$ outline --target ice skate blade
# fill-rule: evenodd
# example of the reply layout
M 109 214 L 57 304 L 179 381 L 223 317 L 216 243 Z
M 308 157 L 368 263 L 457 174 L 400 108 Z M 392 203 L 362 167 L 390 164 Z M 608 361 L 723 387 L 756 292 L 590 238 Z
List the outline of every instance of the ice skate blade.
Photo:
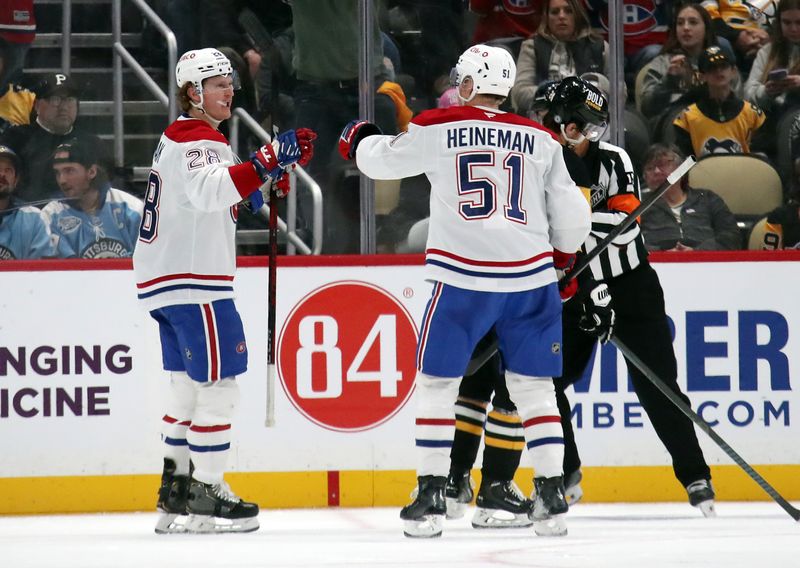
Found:
M 404 535 L 411 538 L 431 538 L 440 537 L 442 533 L 444 521 L 444 515 L 424 515 L 421 519 L 415 520 L 404 520 Z
M 154 530 L 156 534 L 183 534 L 187 532 L 186 525 L 187 516 L 182 515 L 160 512 L 156 525 Z
M 551 537 L 566 536 L 568 533 L 564 515 L 557 515 L 547 519 L 534 521 L 533 524 L 534 531 L 538 536 Z
M 457 519 L 464 517 L 468 504 L 460 502 L 453 498 L 446 498 L 446 518 L 450 520 Z
M 715 508 L 714 500 L 709 500 L 698 503 L 696 506 L 702 513 L 704 517 L 709 518 L 715 518 L 717 515 Z
M 260 526 L 257 517 L 244 518 L 240 519 L 229 519 L 217 518 L 212 516 L 191 514 L 188 518 L 186 524 L 186 531 L 190 533 L 199 534 L 245 533 L 257 531 Z
M 532 526 L 533 523 L 526 514 L 515 514 L 504 510 L 496 509 L 477 508 L 473 516 L 472 523 L 473 528 L 480 529 L 526 528 Z

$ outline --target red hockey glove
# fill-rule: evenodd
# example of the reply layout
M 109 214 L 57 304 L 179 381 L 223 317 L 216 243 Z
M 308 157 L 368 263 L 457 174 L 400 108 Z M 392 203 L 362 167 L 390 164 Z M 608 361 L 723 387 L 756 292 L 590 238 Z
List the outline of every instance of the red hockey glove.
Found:
M 594 287 L 583 301 L 583 314 L 579 321 L 579 328 L 583 331 L 599 339 L 601 343 L 607 343 L 612 337 L 614 332 L 615 320 L 615 313 L 611 305 L 611 297 L 607 286 L 604 282 Z
M 302 150 L 295 130 L 279 133 L 272 142 L 263 146 L 251 154 L 250 160 L 263 183 L 270 179 L 278 179 L 282 174 L 284 169 L 296 163 L 302 156 Z
M 301 155 L 297 163 L 301 166 L 304 166 L 308 164 L 313 156 L 314 150 L 313 141 L 317 138 L 317 134 L 313 130 L 306 128 L 300 128 L 295 131 L 299 145 L 300 145 Z
M 276 191 L 276 195 L 281 198 L 285 197 L 291 191 L 291 186 L 289 177 L 289 173 L 285 173 L 279 178 L 273 182 L 275 186 Z
M 570 271 L 574 264 L 576 256 L 576 253 L 567 253 L 554 249 L 553 256 L 553 262 L 559 281 Z M 559 291 L 562 301 L 565 302 L 571 298 L 577 293 L 578 287 L 577 279 L 573 278 L 565 284 L 559 283 Z
M 362 139 L 368 136 L 383 134 L 378 126 L 367 121 L 361 120 L 353 120 L 345 126 L 340 136 L 338 147 L 338 152 L 345 160 L 349 160 L 355 157 L 357 146 Z

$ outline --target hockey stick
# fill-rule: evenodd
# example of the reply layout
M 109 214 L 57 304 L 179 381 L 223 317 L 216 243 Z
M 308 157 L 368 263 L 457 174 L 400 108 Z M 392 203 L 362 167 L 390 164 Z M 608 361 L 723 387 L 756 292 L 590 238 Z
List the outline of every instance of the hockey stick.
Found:
M 266 414 L 265 427 L 273 427 L 275 423 L 275 381 L 277 374 L 275 360 L 276 297 L 277 273 L 277 246 L 278 212 L 276 183 L 274 182 L 270 185 L 269 198 L 269 229 L 268 246 L 269 250 L 268 281 L 268 339 L 266 401 Z
M 623 355 L 628 360 L 635 365 L 656 388 L 660 391 L 680 410 L 702 430 L 741 468 L 779 505 L 796 521 L 800 521 L 800 510 L 794 507 L 784 498 L 757 472 L 735 451 L 696 413 L 674 392 L 634 353 L 618 338 L 614 336 L 610 340 Z
M 592 250 L 579 258 L 571 270 L 558 281 L 560 290 L 588 267 L 593 260 L 609 247 L 614 239 L 626 230 L 665 193 L 673 185 L 682 179 L 697 162 L 690 156 L 685 159 L 665 180 L 620 223 L 613 228 Z M 496 353 L 498 346 L 496 338 L 487 348 L 477 356 L 472 358 L 468 365 L 464 376 L 470 376 L 476 372 Z

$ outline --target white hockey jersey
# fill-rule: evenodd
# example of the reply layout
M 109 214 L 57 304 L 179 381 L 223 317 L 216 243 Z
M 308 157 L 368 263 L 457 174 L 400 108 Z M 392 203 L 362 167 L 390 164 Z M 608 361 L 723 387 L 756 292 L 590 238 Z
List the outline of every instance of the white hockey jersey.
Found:
M 235 233 L 237 218 L 237 204 L 262 184 L 250 162 L 238 164 L 225 136 L 202 120 L 182 116 L 169 126 L 162 136 L 154 154 L 137 246 L 133 258 L 138 295 L 148 310 L 175 304 L 205 303 L 233 296 L 233 282 L 236 262 L 235 247 Z
M 483 107 L 464 106 L 425 111 L 413 119 L 407 132 L 394 136 L 368 136 L 357 147 L 357 165 L 362 172 L 374 179 L 396 179 L 425 173 L 431 183 L 430 224 L 426 248 L 426 278 L 470 290 L 506 292 L 534 289 L 556 281 L 552 263 L 552 247 L 567 252 L 576 252 L 590 231 L 590 211 L 588 202 L 570 177 L 563 159 L 562 148 L 551 132 L 523 117 Z

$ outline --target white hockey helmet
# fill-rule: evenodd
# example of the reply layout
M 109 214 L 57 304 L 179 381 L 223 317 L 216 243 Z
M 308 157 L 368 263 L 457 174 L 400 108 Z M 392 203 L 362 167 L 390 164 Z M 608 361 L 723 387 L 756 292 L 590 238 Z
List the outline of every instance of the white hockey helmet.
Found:
M 197 91 L 201 93 L 203 80 L 215 76 L 232 76 L 233 70 L 230 60 L 218 50 L 213 48 L 206 48 L 197 50 L 191 50 L 183 54 L 177 63 L 175 71 L 177 84 L 179 89 L 187 82 L 191 82 Z
M 467 49 L 459 58 L 458 62 L 451 72 L 451 82 L 457 86 L 467 77 L 471 77 L 474 85 L 472 94 L 464 102 L 470 101 L 476 94 L 492 94 L 506 97 L 515 82 L 516 66 L 512 56 L 508 51 L 502 48 L 478 44 Z

